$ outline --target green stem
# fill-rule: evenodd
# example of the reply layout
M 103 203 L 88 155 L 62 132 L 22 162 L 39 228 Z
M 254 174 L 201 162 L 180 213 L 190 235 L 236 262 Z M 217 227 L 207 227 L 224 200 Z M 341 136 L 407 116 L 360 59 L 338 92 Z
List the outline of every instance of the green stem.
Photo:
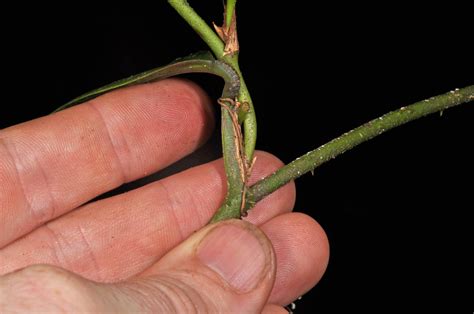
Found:
M 243 118 L 239 117 L 239 120 L 243 119 L 244 137 L 244 150 L 247 161 L 252 161 L 256 144 L 257 134 L 257 126 L 256 117 L 252 100 L 249 92 L 238 64 L 237 56 L 232 57 L 229 61 L 225 60 L 230 64 L 231 64 L 238 74 L 239 74 L 241 87 L 238 98 L 240 102 L 248 104 L 248 110 L 244 114 Z
M 237 157 L 237 148 L 235 145 L 235 136 L 232 119 L 229 112 L 225 109 L 221 109 L 222 137 L 222 143 L 223 147 L 228 147 L 224 151 L 223 157 L 225 170 L 227 179 L 227 192 L 226 197 L 223 203 L 216 213 L 211 219 L 210 223 L 218 222 L 219 221 L 234 218 L 241 218 L 242 194 L 244 183 L 241 179 L 242 178 L 241 169 L 239 166 Z
M 249 190 L 246 207 L 250 208 L 257 202 L 290 181 L 299 177 L 352 148 L 389 130 L 432 113 L 438 112 L 474 100 L 474 85 L 459 89 L 447 93 L 424 100 L 388 113 L 365 124 L 346 133 L 341 136 L 298 158 L 292 162 L 281 168 L 271 175 L 254 184 Z
M 224 55 L 224 44 L 220 38 L 194 10 L 188 3 L 186 0 L 168 0 L 169 3 L 180 15 L 196 32 L 210 48 L 216 57 L 218 59 L 227 63 L 233 67 L 239 75 L 241 83 L 240 93 L 238 98 L 240 102 L 249 104 L 248 105 L 249 110 L 243 114 L 244 138 L 244 149 L 247 160 L 252 161 L 256 143 L 257 132 L 256 117 L 252 101 L 239 67 L 238 58 L 238 54 L 230 55 Z M 235 8 L 235 1 L 230 0 L 227 5 Z M 226 16 L 228 15 L 230 10 L 226 10 Z
M 234 14 L 236 3 L 237 0 L 227 0 L 226 5 L 225 20 L 225 24 L 228 28 L 230 26 L 233 14 Z
M 203 40 L 209 47 L 216 56 L 218 58 L 223 55 L 224 48 L 224 44 L 220 38 L 194 10 L 188 3 L 186 0 L 168 0 L 169 3 L 177 12 L 193 29 Z

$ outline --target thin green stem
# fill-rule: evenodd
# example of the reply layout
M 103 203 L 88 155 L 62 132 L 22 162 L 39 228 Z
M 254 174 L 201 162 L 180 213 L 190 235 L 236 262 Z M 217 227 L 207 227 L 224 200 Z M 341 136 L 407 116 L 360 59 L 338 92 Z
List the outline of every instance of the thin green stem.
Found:
M 256 144 L 257 134 L 257 126 L 256 117 L 252 100 L 241 72 L 237 58 L 237 56 L 232 56 L 234 57 L 228 58 L 228 63 L 231 64 L 238 74 L 239 74 L 241 87 L 239 94 L 239 101 L 248 105 L 248 110 L 244 114 L 243 118 L 238 118 L 243 120 L 244 136 L 244 150 L 247 161 L 252 161 L 255 148 Z
M 250 208 L 257 202 L 290 181 L 299 177 L 352 148 L 389 130 L 432 113 L 438 112 L 467 102 L 474 101 L 474 85 L 459 89 L 447 93 L 424 100 L 388 113 L 361 126 L 350 131 L 335 139 L 304 155 L 276 171 L 276 172 L 253 185 L 249 190 L 246 207 Z
M 232 17 L 234 13 L 237 0 L 227 0 L 226 5 L 225 20 L 225 24 L 228 28 L 229 27 L 231 23 Z
M 202 39 L 210 48 L 217 58 L 220 58 L 223 54 L 224 48 L 224 44 L 220 38 L 194 10 L 188 3 L 186 0 L 168 0 L 169 3 L 177 12 L 193 29 Z
M 180 15 L 199 35 L 210 48 L 216 57 L 216 58 L 229 64 L 236 70 L 239 75 L 241 83 L 240 93 L 238 98 L 240 102 L 248 104 L 248 111 L 241 115 L 241 120 L 243 120 L 244 134 L 244 148 L 246 159 L 252 161 L 255 148 L 257 135 L 257 126 L 255 113 L 252 101 L 239 67 L 238 58 L 238 54 L 230 55 L 224 55 L 224 44 L 219 37 L 194 10 L 188 3 L 186 0 L 168 0 L 169 3 Z M 227 5 L 235 10 L 236 0 L 230 0 Z M 226 9 L 226 17 L 229 13 L 230 9 Z

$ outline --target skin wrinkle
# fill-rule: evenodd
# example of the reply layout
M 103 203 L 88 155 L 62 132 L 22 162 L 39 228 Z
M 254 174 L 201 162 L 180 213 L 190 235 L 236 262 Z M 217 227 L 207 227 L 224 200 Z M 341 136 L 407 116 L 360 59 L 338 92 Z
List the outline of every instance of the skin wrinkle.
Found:
M 153 223 L 147 226 L 147 228 L 152 228 L 148 233 L 143 235 L 138 241 L 135 249 L 139 249 L 139 253 L 148 256 L 153 256 L 153 261 L 156 262 L 157 258 L 161 258 L 161 256 L 155 256 L 156 245 L 156 239 L 157 235 L 160 235 L 162 239 L 158 247 L 165 247 L 170 249 L 182 240 L 182 235 L 180 230 L 176 230 L 176 228 L 169 228 L 169 226 L 174 226 L 164 221 L 169 219 L 174 216 L 169 213 L 171 210 L 170 200 L 166 190 L 162 187 L 162 182 L 156 181 L 147 186 L 144 187 L 147 194 L 149 193 L 153 196 L 146 202 L 150 205 L 145 205 L 151 213 Z M 179 239 L 176 239 L 176 231 L 179 235 Z M 154 247 L 153 251 L 149 248 Z M 164 190 L 164 194 L 160 192 Z M 159 198 L 155 197 L 159 194 Z M 141 272 L 144 269 L 140 269 Z M 158 217 L 157 219 L 153 217 Z
M 181 287 L 179 281 L 174 280 L 165 276 L 164 278 L 160 278 L 159 282 L 160 286 L 156 288 L 166 291 L 165 294 L 171 301 L 175 305 L 174 308 L 178 310 L 181 306 L 182 313 L 193 313 L 190 311 L 190 307 L 195 309 L 194 304 L 192 298 L 188 293 L 189 289 L 185 289 Z M 197 313 L 196 309 L 194 313 Z
M 5 140 L 3 136 L 3 132 L 0 132 L 0 149 L 2 146 L 5 153 L 6 157 L 1 164 L 6 166 L 1 168 L 7 170 L 3 173 L 0 179 L 6 178 L 6 182 L 15 182 L 19 182 L 18 177 L 19 177 L 18 170 L 15 165 L 11 152 L 7 148 Z M 9 222 L 13 221 L 15 213 L 7 209 L 11 206 L 12 200 L 14 197 L 8 188 L 8 187 L 3 184 L 0 187 L 0 195 L 4 194 L 6 198 L 4 203 L 0 203 L 0 211 L 2 214 L 0 218 L 4 219 Z M 29 206 L 26 211 L 31 211 L 30 206 L 27 201 L 25 192 L 23 187 L 20 185 L 21 192 L 23 199 L 23 203 Z M 3 229 L 0 233 L 2 236 L 0 239 L 3 238 L 6 229 Z M 0 249 L 9 243 L 0 243 Z
M 23 184 L 23 180 L 21 180 L 20 173 L 16 160 L 17 160 L 14 156 L 13 152 L 11 151 L 4 138 L 0 138 L 0 144 L 4 147 L 7 154 L 10 158 L 14 166 L 13 169 L 14 169 L 17 181 L 18 182 L 20 183 L 20 187 L 22 192 L 24 202 L 27 206 L 28 211 L 33 214 L 35 214 L 35 211 L 34 211 L 31 203 L 26 195 L 25 188 Z M 36 217 L 39 218 L 41 217 Z
M 57 202 L 53 194 L 51 189 L 51 185 L 48 179 L 47 173 L 44 168 L 42 164 L 40 162 L 36 157 L 37 156 L 33 156 L 36 165 L 35 169 L 38 168 L 41 175 L 45 183 L 45 187 L 47 192 L 49 196 L 49 202 L 50 206 L 46 206 L 50 208 L 48 217 L 43 221 L 39 222 L 42 223 L 46 221 L 48 221 L 56 217 L 57 208 L 58 208 Z
M 35 219 L 31 220 L 31 228 L 30 230 L 54 218 L 57 211 L 57 203 L 54 198 L 48 178 L 44 168 L 34 154 L 31 154 L 31 158 L 34 163 L 34 167 L 27 167 L 30 177 L 37 177 L 39 174 L 44 184 L 38 184 L 34 186 L 37 187 L 42 186 L 40 193 L 36 192 L 33 192 L 31 198 L 28 197 L 26 192 L 27 188 L 27 181 L 21 173 L 27 173 L 19 169 L 23 168 L 20 163 L 21 158 L 18 158 L 18 152 L 14 144 L 13 144 L 11 148 L 3 136 L 0 141 L 13 162 L 16 180 L 19 184 L 26 209 Z M 41 200 L 35 202 L 41 206 L 36 206 L 32 203 L 32 199 L 37 199 L 38 198 Z M 49 197 L 44 197 L 45 194 Z M 14 236 L 15 239 L 18 236 Z
M 177 216 L 178 212 L 174 215 L 181 221 L 186 221 L 187 231 L 183 230 L 180 223 L 180 228 L 182 233 L 186 234 L 190 234 L 192 231 L 200 229 L 200 227 L 207 223 L 198 218 L 187 215 L 181 211 L 181 219 Z M 181 190 L 183 191 L 175 197 L 182 201 L 179 203 L 189 203 L 186 207 L 191 208 L 197 208 L 196 197 L 194 193 L 187 188 Z M 185 239 L 187 236 L 182 238 Z M 180 205 L 178 202 L 178 206 Z
M 187 208 L 202 208 L 202 206 L 198 205 L 198 199 L 200 198 L 201 194 L 185 186 L 179 189 L 179 193 L 171 193 L 169 186 L 168 188 L 169 181 L 165 180 L 160 180 L 160 185 L 165 191 L 170 204 L 173 217 L 180 233 L 180 239 L 183 240 L 192 232 L 207 224 L 211 216 L 204 216 L 198 209 L 196 212 L 197 214 L 192 217 L 182 211 L 184 203 Z M 174 187 L 173 191 L 177 191 Z M 179 220 L 182 222 L 178 224 Z M 207 194 L 205 197 L 209 197 Z M 215 210 L 218 208 L 212 208 Z
M 49 236 L 52 240 L 53 241 L 47 241 L 49 250 L 51 253 L 50 257 L 51 255 L 53 258 L 53 262 L 52 264 L 64 267 L 66 266 L 66 257 L 65 253 L 62 248 L 63 247 L 59 244 L 60 242 L 58 236 L 54 230 L 48 225 L 50 224 L 45 224 L 42 226 L 43 232 Z M 60 255 L 61 255 L 62 258 L 60 258 Z
M 157 184 L 161 189 L 161 190 L 165 192 L 166 203 L 168 204 L 168 211 L 172 214 L 169 216 L 171 216 L 174 222 L 173 224 L 178 230 L 179 235 L 181 240 L 185 238 L 183 230 L 176 214 L 176 205 L 169 191 L 163 181 L 164 180 L 160 180 L 156 182 L 158 183 Z
M 171 308 L 175 310 L 181 309 L 180 313 L 197 313 L 197 309 L 206 309 L 203 313 L 214 313 L 216 310 L 210 310 L 210 305 L 212 305 L 214 300 L 212 298 L 220 297 L 220 294 L 214 295 L 210 299 L 207 294 L 203 294 L 196 289 L 193 285 L 189 285 L 184 278 L 181 280 L 182 273 L 178 271 L 173 275 L 169 273 L 162 273 L 155 275 L 145 277 L 138 280 L 134 283 L 143 286 L 142 290 L 148 289 L 152 289 L 155 291 L 159 291 L 161 297 L 166 299 L 166 303 L 170 304 Z M 190 312 L 188 307 L 186 310 L 176 307 L 176 305 L 189 307 L 190 306 L 196 311 Z M 199 274 L 199 276 L 203 276 L 201 280 L 210 280 L 210 278 L 203 274 Z M 159 303 L 162 299 L 155 300 Z M 180 302 L 175 302 L 177 298 Z M 185 296 L 186 300 L 182 297 Z
M 201 211 L 197 210 L 196 213 L 197 213 L 194 217 L 198 222 L 197 226 L 199 227 L 202 226 L 206 225 L 209 219 L 208 215 L 204 217 L 204 213 Z M 187 191 L 191 197 L 191 207 L 194 208 L 202 208 L 202 200 L 198 199 L 200 195 L 196 195 L 188 190 Z M 193 230 L 195 229 L 197 228 L 193 228 Z M 217 208 L 214 209 L 217 210 Z
M 116 161 L 119 166 L 121 178 L 118 185 L 125 184 L 123 183 L 128 182 L 128 177 L 125 170 L 124 165 L 124 163 L 121 158 L 115 143 L 112 137 L 110 128 L 105 118 L 102 113 L 97 107 L 94 100 L 92 100 L 88 102 L 88 106 L 93 109 L 93 110 L 97 115 L 100 119 L 101 123 L 106 131 L 108 140 L 113 150 Z M 126 144 L 128 149 L 128 145 L 124 139 L 124 141 Z
M 150 280 L 139 280 L 141 281 L 126 282 L 128 283 L 119 286 L 119 288 L 124 289 L 126 295 L 132 295 L 135 302 L 140 306 L 142 311 L 149 310 L 154 307 L 157 313 L 172 313 L 173 307 L 172 302 L 169 297 L 165 294 L 163 290 L 156 287 L 157 283 Z M 153 300 L 150 300 L 149 294 L 145 292 L 150 290 L 153 294 Z
M 201 211 L 196 211 L 196 215 L 193 217 L 195 221 L 199 222 L 197 224 L 198 228 L 201 226 L 205 225 L 207 221 L 205 220 Z M 188 207 L 195 208 L 200 208 L 201 206 L 199 205 L 195 195 L 187 190 L 186 189 L 186 193 L 189 193 L 191 202 L 191 205 Z M 193 230 L 197 229 L 194 226 L 193 225 Z
M 2 137 L 0 132 L 0 154 L 3 151 L 4 158 L 2 158 L 2 171 L 0 171 L 0 179 L 4 182 L 15 182 L 15 179 L 17 176 L 12 158 L 10 154 L 7 150 L 4 142 L 4 138 Z M 5 212 L 5 204 L 11 204 L 13 197 L 9 191 L 10 186 L 2 184 L 0 187 L 0 195 L 3 195 L 4 203 L 0 204 L 0 211 Z M 10 214 L 10 219 L 13 213 L 8 213 L 6 214 Z M 23 189 L 22 191 L 23 195 L 24 193 Z M 2 147 L 5 149 L 1 149 Z
M 92 262 L 95 271 L 98 275 L 98 281 L 104 281 L 104 279 L 102 275 L 102 269 L 100 266 L 89 241 L 88 241 L 83 228 L 80 224 L 78 228 L 79 233 L 81 237 L 82 241 L 85 245 L 86 249 L 86 252 Z

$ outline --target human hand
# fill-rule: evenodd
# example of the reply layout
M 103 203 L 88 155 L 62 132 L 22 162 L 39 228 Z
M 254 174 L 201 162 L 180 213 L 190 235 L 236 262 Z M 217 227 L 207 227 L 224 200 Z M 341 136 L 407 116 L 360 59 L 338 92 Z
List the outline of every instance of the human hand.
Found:
M 206 226 L 207 222 L 223 200 L 226 188 L 222 159 L 192 168 L 129 192 L 93 202 L 88 201 L 110 190 L 163 168 L 190 153 L 205 142 L 212 130 L 213 118 L 210 101 L 198 87 L 187 81 L 172 79 L 150 84 L 131 87 L 107 94 L 80 106 L 5 129 L 0 131 L 0 276 L 0 312 L 19 311 L 197 312 L 284 313 L 283 307 L 314 286 L 321 277 L 327 265 L 329 250 L 326 236 L 320 226 L 308 216 L 291 212 L 296 197 L 293 183 L 287 185 L 259 203 L 244 221 L 232 220 Z M 282 162 L 268 153 L 258 152 L 251 183 L 280 168 Z

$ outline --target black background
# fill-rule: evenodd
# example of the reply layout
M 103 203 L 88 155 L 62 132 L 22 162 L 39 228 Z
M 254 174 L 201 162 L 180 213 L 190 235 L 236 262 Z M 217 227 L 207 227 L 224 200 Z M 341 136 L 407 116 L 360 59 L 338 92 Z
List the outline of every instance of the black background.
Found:
M 331 259 L 326 275 L 314 289 L 297 302 L 296 312 L 322 312 L 333 313 L 342 308 L 366 311 L 397 307 L 404 309 L 458 304 L 466 291 L 460 283 L 472 281 L 469 253 L 472 249 L 472 228 L 469 224 L 472 207 L 472 145 L 474 106 L 469 104 L 430 116 L 385 134 L 349 152 L 297 181 L 298 195 L 296 209 L 314 217 L 327 232 L 331 246 Z M 393 109 L 439 94 L 474 83 L 474 64 L 472 48 L 472 26 L 461 16 L 468 8 L 456 7 L 456 19 L 446 19 L 454 13 L 447 7 L 415 9 L 409 6 L 354 7 L 337 4 L 332 7 L 306 8 L 299 2 L 277 4 L 242 0 L 239 4 L 238 18 L 241 49 L 241 66 L 255 103 L 259 127 L 258 148 L 271 152 L 287 162 L 352 128 Z M 175 58 L 207 47 L 164 1 L 154 7 L 122 7 L 102 13 L 95 11 L 79 14 L 76 8 L 39 14 L 22 10 L 7 12 L 15 21 L 2 23 L 3 75 L 7 80 L 2 89 L 4 102 L 0 106 L 0 128 L 45 115 L 66 101 L 88 90 L 141 71 L 167 63 Z M 207 21 L 221 22 L 221 1 L 190 1 Z M 193 76 L 215 100 L 222 86 L 218 78 Z

